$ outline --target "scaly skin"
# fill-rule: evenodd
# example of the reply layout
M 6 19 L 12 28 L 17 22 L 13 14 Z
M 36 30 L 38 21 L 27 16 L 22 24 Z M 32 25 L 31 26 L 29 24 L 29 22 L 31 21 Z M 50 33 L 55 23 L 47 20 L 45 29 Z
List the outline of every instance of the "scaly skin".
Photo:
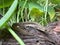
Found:
M 49 41 L 51 41 L 55 43 L 55 41 L 52 36 L 52 38 L 48 31 L 42 26 L 37 23 L 34 22 L 23 22 L 24 23 L 20 22 L 20 23 L 14 23 L 13 26 L 12 26 L 14 30 L 16 30 L 19 31 L 20 33 L 24 35 L 35 35 L 36 32 L 37 35 L 39 35 L 38 33 L 40 33 L 41 34 L 42 33 L 42 35 L 43 35 L 45 36 L 48 37 L 47 39 L 49 39 Z M 35 33 L 31 31 L 32 30 L 36 31 Z M 38 33 L 37 32 L 38 31 Z M 39 32 L 39 31 L 41 31 Z M 40 35 L 40 36 L 42 36 Z M 30 31 L 31 31 L 31 32 Z M 47 32 L 46 32 L 47 31 Z M 31 32 L 32 32 L 32 33 Z M 53 35 L 54 35 L 54 34 Z
M 43 32 L 44 30 L 45 32 L 45 28 L 37 23 L 35 22 L 22 22 L 18 23 L 15 23 L 12 25 L 13 29 L 18 31 L 22 34 L 27 35 L 35 35 L 32 33 L 28 31 L 32 30 L 39 30 Z

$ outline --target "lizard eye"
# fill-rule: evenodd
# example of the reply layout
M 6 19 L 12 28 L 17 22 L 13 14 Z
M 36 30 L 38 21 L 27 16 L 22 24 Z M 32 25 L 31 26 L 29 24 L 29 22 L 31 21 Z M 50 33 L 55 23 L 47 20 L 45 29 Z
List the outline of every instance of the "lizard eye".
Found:
M 16 27 L 19 28 L 19 26 Z

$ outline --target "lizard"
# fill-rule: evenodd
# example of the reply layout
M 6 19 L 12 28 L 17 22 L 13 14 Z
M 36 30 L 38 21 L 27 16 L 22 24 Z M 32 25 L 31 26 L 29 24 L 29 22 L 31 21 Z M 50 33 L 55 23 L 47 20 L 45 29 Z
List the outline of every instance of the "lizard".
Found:
M 16 30 L 19 31 L 19 33 L 23 34 L 23 35 L 34 35 L 33 31 L 32 33 L 28 31 L 31 31 L 31 30 L 37 30 L 37 31 L 40 31 L 39 33 L 42 32 L 43 35 L 47 36 L 49 40 L 49 41 L 54 42 L 55 44 L 58 44 L 56 43 L 57 42 L 57 40 L 55 40 L 56 39 L 54 35 L 55 35 L 53 32 L 51 33 L 52 35 L 51 36 L 49 31 L 51 31 L 49 30 L 48 32 L 47 28 L 44 27 L 45 27 L 39 24 L 39 23 L 36 23 L 36 22 L 20 22 L 20 23 L 14 23 L 12 26 L 14 28 L 14 30 Z M 54 37 L 52 37 L 53 35 Z M 33 28 L 31 29 L 31 28 Z M 55 38 L 55 39 L 54 38 Z M 55 42 L 56 41 L 56 42 Z
M 22 22 L 18 23 L 14 23 L 12 26 L 13 29 L 18 31 L 23 34 L 30 35 L 34 35 L 31 33 L 29 33 L 29 31 L 34 30 L 40 30 L 40 31 L 45 33 L 44 30 L 45 32 L 45 28 L 37 23 L 35 22 Z
M 34 29 L 34 30 L 37 30 L 43 32 L 45 35 L 47 30 L 45 29 L 46 28 L 35 22 L 24 22 L 22 23 L 21 21 L 20 23 L 15 23 L 12 25 L 12 27 L 15 30 L 19 31 L 21 34 L 24 34 L 24 35 L 34 35 L 34 33 L 33 32 L 31 33 L 31 32 L 29 32 L 31 30 Z M 32 29 L 31 28 L 32 28 Z

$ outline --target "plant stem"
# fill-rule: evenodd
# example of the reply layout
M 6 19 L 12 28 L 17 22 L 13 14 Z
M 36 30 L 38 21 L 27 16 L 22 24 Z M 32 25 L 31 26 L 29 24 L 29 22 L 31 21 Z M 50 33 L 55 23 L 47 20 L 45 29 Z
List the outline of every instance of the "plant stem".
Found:
M 48 0 L 46 0 L 45 11 L 45 22 L 47 22 L 47 21 L 46 18 L 47 20 L 47 16 L 48 6 Z
M 27 17 L 28 15 L 28 21 L 29 19 L 29 18 L 31 10 L 29 11 Z
M 24 22 L 23 13 L 24 8 L 27 2 L 27 0 L 25 0 L 25 1 L 22 8 L 21 13 L 21 17 L 23 22 Z
M 24 43 L 18 35 L 9 27 L 8 26 L 8 30 L 12 35 L 18 42 L 20 45 L 26 45 Z
M 19 19 L 20 11 L 20 7 L 18 7 L 19 11 L 18 9 L 17 16 L 17 23 L 19 23 Z
M 11 6 L 7 12 L 4 16 L 4 18 L 3 16 L 0 20 L 0 28 L 7 22 L 12 15 L 12 14 L 15 10 L 17 6 L 18 2 L 18 0 L 14 0 L 13 4 Z

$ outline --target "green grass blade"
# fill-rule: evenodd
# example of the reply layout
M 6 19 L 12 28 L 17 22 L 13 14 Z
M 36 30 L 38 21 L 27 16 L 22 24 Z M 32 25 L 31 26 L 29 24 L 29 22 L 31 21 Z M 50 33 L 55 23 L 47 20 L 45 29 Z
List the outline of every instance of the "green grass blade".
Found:
M 20 38 L 19 36 L 18 38 L 18 36 L 9 26 L 8 30 L 18 42 L 20 45 L 26 45 L 24 43 Z
M 0 23 L 0 28 L 7 22 L 12 15 L 12 14 L 16 8 L 18 3 L 18 0 L 14 0 L 13 4 L 11 6 L 7 12 L 4 17 L 1 18 Z

